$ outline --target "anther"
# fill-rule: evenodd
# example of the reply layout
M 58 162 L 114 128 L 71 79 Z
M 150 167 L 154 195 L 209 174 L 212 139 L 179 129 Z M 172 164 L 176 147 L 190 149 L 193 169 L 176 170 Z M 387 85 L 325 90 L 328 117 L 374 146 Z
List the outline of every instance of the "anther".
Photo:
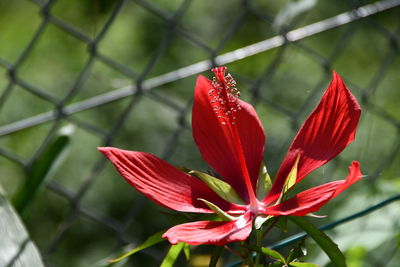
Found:
M 240 105 L 238 102 L 238 98 L 240 95 L 240 93 L 236 87 L 236 82 L 230 73 L 225 75 L 226 67 L 219 67 L 212 69 L 215 75 L 212 80 L 211 84 L 213 88 L 209 90 L 210 102 L 213 106 L 213 109 L 219 119 L 225 119 L 222 124 L 224 125 L 228 122 L 233 124 L 233 120 L 237 119 L 233 114 L 240 110 Z M 220 116 L 221 113 L 224 116 Z

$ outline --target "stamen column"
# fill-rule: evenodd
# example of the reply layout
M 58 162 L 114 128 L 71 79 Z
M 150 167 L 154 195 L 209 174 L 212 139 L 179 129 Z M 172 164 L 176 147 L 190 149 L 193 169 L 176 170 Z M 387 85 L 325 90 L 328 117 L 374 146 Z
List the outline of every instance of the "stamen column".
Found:
M 256 214 L 258 210 L 258 201 L 256 197 L 254 189 L 252 185 L 242 145 L 240 140 L 240 136 L 235 123 L 236 118 L 235 116 L 237 112 L 240 112 L 241 108 L 238 102 L 238 98 L 240 94 L 236 87 L 236 83 L 230 74 L 225 76 L 226 67 L 219 67 L 212 70 L 216 76 L 212 82 L 215 91 L 210 92 L 210 96 L 214 95 L 211 101 L 214 106 L 214 110 L 224 127 L 229 127 L 230 133 L 235 146 L 236 157 L 240 165 L 250 201 L 250 208 L 253 214 Z

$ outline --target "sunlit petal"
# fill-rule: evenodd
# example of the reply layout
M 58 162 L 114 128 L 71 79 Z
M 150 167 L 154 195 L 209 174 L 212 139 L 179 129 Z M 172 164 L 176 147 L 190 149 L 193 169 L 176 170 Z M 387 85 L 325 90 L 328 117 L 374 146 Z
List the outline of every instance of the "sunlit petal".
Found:
M 223 123 L 214 110 L 215 106 L 211 103 L 212 99 L 209 92 L 214 89 L 210 81 L 201 75 L 197 80 L 192 115 L 192 121 L 193 135 L 196 143 L 205 161 L 233 187 L 243 199 L 248 200 L 243 174 L 237 156 L 237 148 L 233 139 L 231 125 Z M 255 188 L 265 143 L 265 137 L 262 125 L 253 107 L 244 101 L 238 100 L 238 105 L 242 108 L 235 113 L 235 127 L 237 128 L 247 167 L 253 188 Z
M 327 90 L 323 96 L 319 104 L 303 124 L 290 147 L 288 152 L 278 172 L 276 179 L 270 192 L 263 202 L 269 203 L 278 199 L 285 181 L 297 157 L 300 156 L 300 160 L 298 165 L 297 182 L 304 178 L 308 174 L 315 169 L 321 166 L 333 158 L 345 148 L 350 143 L 354 140 L 356 129 L 361 112 L 360 106 L 354 97 L 347 88 L 343 81 L 336 72 L 333 72 L 333 79 Z
M 318 186 L 307 190 L 302 192 L 287 200 L 277 205 L 265 208 L 265 214 L 272 215 L 288 215 L 303 216 L 309 213 L 317 211 L 325 204 L 330 200 L 335 197 L 351 185 L 361 179 L 362 174 L 359 168 L 359 163 L 354 161 L 349 168 L 349 172 L 345 180 L 336 181 Z
M 201 181 L 177 169 L 166 162 L 151 154 L 142 152 L 128 151 L 110 147 L 103 147 L 99 149 L 114 165 L 123 178 L 137 190 L 158 204 L 177 211 L 190 212 L 203 212 L 208 213 L 212 211 L 198 198 L 203 198 L 217 205 L 225 211 L 229 211 L 234 205 L 222 199 Z

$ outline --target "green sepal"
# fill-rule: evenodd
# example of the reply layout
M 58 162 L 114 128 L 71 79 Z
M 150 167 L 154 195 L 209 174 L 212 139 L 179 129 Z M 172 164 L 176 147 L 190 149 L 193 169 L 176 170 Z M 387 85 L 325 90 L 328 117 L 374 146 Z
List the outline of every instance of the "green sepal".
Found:
M 285 183 L 283 187 L 282 194 L 284 194 L 292 188 L 296 183 L 298 166 L 299 161 L 300 157 L 300 154 L 299 154 L 296 159 L 294 164 L 286 179 Z
M 187 260 L 189 261 L 190 259 L 190 245 L 185 243 L 184 242 L 183 249 L 186 259 Z
M 175 165 L 175 169 L 176 168 L 181 171 L 189 174 L 192 170 L 187 168 L 183 166 Z
M 270 215 L 264 216 L 266 215 L 260 215 L 256 217 L 254 221 L 254 226 L 256 230 L 259 230 L 265 222 L 274 217 Z
M 298 267 L 320 267 L 319 265 L 311 263 L 305 262 L 291 262 L 290 261 L 289 266 Z
M 345 257 L 336 244 L 323 232 L 316 227 L 304 217 L 294 216 L 286 216 L 304 230 L 319 246 L 323 250 L 333 263 L 337 267 L 346 267 Z
M 275 250 L 270 249 L 265 247 L 261 247 L 261 252 L 266 255 L 272 258 L 280 261 L 285 264 L 286 264 L 286 260 L 284 256 L 277 251 Z
M 116 259 L 108 260 L 109 263 L 112 263 L 120 261 L 144 249 L 154 245 L 161 242 L 165 240 L 165 239 L 162 238 L 162 236 L 165 231 L 161 231 L 152 235 L 145 240 L 146 241 L 132 250 L 117 258 Z
M 282 254 L 275 250 L 265 247 L 252 246 L 244 245 L 243 247 L 249 248 L 250 249 L 259 253 L 261 253 L 273 259 L 283 263 L 284 264 L 286 264 L 287 263 L 285 258 Z
M 245 205 L 245 203 L 242 198 L 238 195 L 231 185 L 219 179 L 208 174 L 193 170 L 188 173 L 200 179 L 205 183 L 217 194 L 226 201 L 237 204 Z
M 256 188 L 256 194 L 258 199 L 260 200 L 264 199 L 270 190 L 272 186 L 272 181 L 270 176 L 269 175 L 265 164 L 262 162 L 259 173 Z
M 185 243 L 181 242 L 180 242 L 175 245 L 172 245 L 166 255 L 163 261 L 160 266 L 161 267 L 172 267 L 175 262 L 177 259 L 180 253 L 184 248 Z
M 201 201 L 202 201 L 212 210 L 221 218 L 225 221 L 231 221 L 236 219 L 236 217 L 230 215 L 225 212 L 217 206 L 214 204 L 204 199 L 200 198 L 197 199 Z

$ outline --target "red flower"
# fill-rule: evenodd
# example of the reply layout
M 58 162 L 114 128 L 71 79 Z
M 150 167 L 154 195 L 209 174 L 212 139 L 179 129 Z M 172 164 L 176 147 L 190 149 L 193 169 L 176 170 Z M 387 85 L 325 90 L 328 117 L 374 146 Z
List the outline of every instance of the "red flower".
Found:
M 227 196 L 216 190 L 211 189 L 200 179 L 202 174 L 195 172 L 191 175 L 183 172 L 155 156 L 147 153 L 122 150 L 110 147 L 98 148 L 113 163 L 120 174 L 137 190 L 158 204 L 176 211 L 202 213 L 217 213 L 229 221 L 201 221 L 186 223 L 172 227 L 164 235 L 173 245 L 181 241 L 192 245 L 203 244 L 221 245 L 230 242 L 246 240 L 250 233 L 254 222 L 263 221 L 270 216 L 290 215 L 302 216 L 315 211 L 362 177 L 358 162 L 353 162 L 345 179 L 314 187 L 285 200 L 286 192 L 307 175 L 333 158 L 354 140 L 357 125 L 361 111 L 359 105 L 336 72 L 333 73 L 333 80 L 316 108 L 307 119 L 297 134 L 278 172 L 271 189 L 264 199 L 256 199 L 256 188 L 264 149 L 265 137 L 262 125 L 252 105 L 238 99 L 239 93 L 235 87 L 236 83 L 230 75 L 225 75 L 225 66 L 213 69 L 216 77 L 211 81 L 202 76 L 198 77 L 195 92 L 192 119 L 193 137 L 204 159 L 222 178 L 244 202 L 235 203 Z

